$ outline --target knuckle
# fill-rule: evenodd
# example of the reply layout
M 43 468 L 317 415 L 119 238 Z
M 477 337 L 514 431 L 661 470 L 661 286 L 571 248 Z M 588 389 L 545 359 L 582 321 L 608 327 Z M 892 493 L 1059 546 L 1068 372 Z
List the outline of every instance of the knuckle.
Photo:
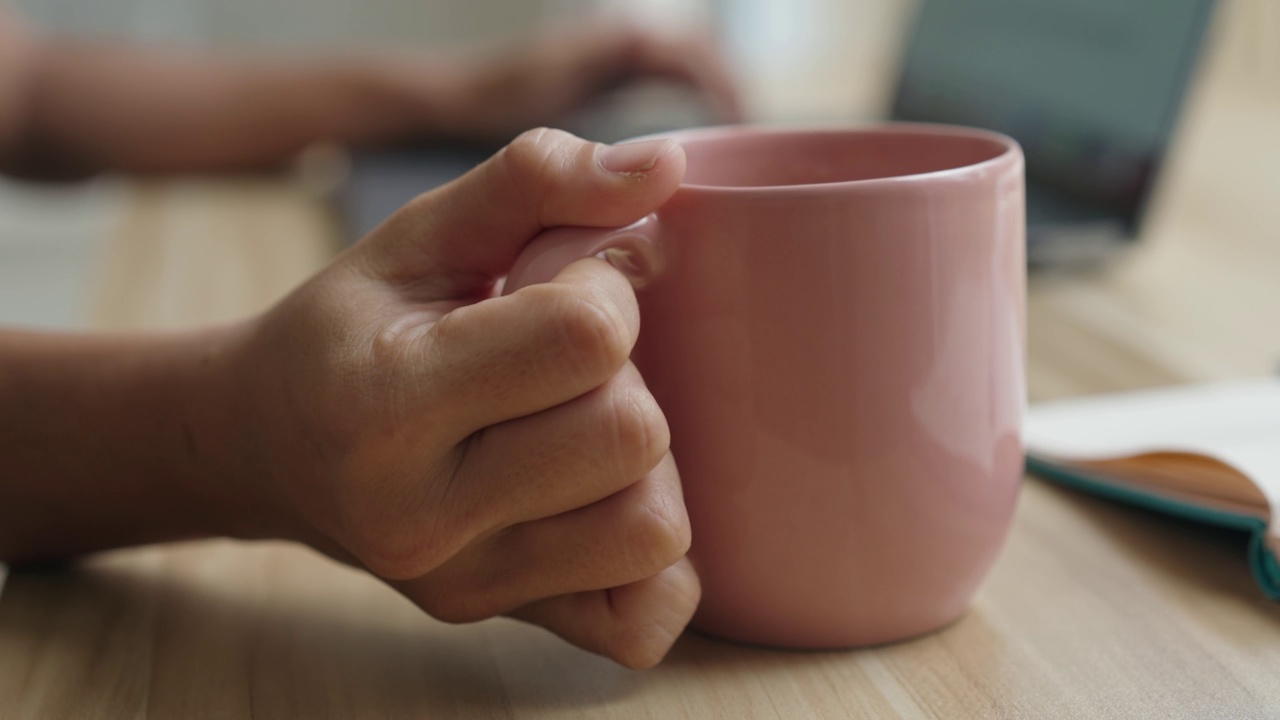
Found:
M 655 667 L 665 656 L 673 640 L 643 632 L 618 632 L 612 638 L 606 651 L 607 655 L 615 659 L 618 663 L 631 670 L 646 670 Z
M 632 343 L 630 331 L 622 313 L 604 292 L 594 289 L 551 283 L 533 285 L 517 292 L 532 307 L 537 307 L 537 322 L 545 332 L 557 360 L 565 362 L 570 369 L 601 384 L 624 364 L 629 356 Z
M 422 383 L 423 376 L 413 371 L 422 360 L 423 350 L 431 346 L 422 341 L 426 334 L 437 329 L 432 325 L 413 322 L 414 318 L 403 318 L 398 321 L 384 323 L 372 329 L 367 345 L 368 349 L 358 366 L 358 376 L 362 386 L 375 396 L 380 407 L 366 414 L 372 416 L 398 420 L 411 412 L 414 398 L 426 388 Z
M 403 333 L 400 327 L 394 324 L 385 324 L 372 331 L 370 339 L 370 361 L 369 365 L 380 368 L 401 366 L 404 362 L 406 353 L 406 344 Z
M 685 597 L 664 597 L 662 607 L 649 607 L 650 614 L 646 616 L 633 612 L 621 618 L 618 626 L 606 641 L 605 653 L 626 667 L 637 670 L 648 669 L 655 666 L 664 658 L 686 626 L 696 607 L 697 596 L 690 605 Z
M 604 425 L 612 431 L 612 439 L 622 472 L 635 472 L 637 477 L 655 468 L 670 448 L 670 432 L 665 417 L 650 393 L 642 384 L 621 381 L 614 384 L 607 405 L 609 414 Z
M 568 166 L 577 143 L 583 142 L 564 131 L 542 127 L 525 131 L 501 151 L 503 163 L 518 185 L 552 183 L 561 170 Z
M 637 568 L 648 574 L 656 573 L 670 566 L 686 555 L 691 544 L 691 529 L 682 501 L 659 490 L 646 488 L 646 490 L 631 507 L 625 522 L 628 546 L 632 549 L 633 561 Z
M 339 509 L 337 538 L 373 574 L 389 580 L 415 580 L 444 570 L 478 536 L 486 533 L 493 524 L 489 503 L 466 491 L 468 484 L 450 459 L 442 465 L 432 465 L 432 461 L 414 462 L 412 453 L 403 456 L 388 469 L 380 469 L 387 463 L 388 452 L 403 453 L 403 444 L 398 443 L 392 448 L 385 447 L 343 467 L 333 500 Z
M 423 576 L 445 562 L 454 552 L 453 544 L 441 542 L 455 535 L 437 523 L 425 525 L 414 521 L 415 515 L 411 508 L 420 506 L 402 493 L 388 493 L 386 488 L 363 484 L 344 493 L 340 499 L 344 514 L 343 518 L 345 545 L 374 575 L 391 580 L 406 580 Z
M 420 576 L 431 570 L 438 562 L 429 544 L 407 533 L 379 530 L 372 532 L 357 532 L 354 537 L 350 549 L 366 566 L 374 574 L 387 579 L 405 580 Z
M 442 355 L 455 348 L 463 348 L 471 345 L 472 323 L 468 323 L 468 315 L 473 311 L 469 306 L 454 309 L 435 320 L 430 327 L 430 342 L 428 346 L 435 355 L 438 363 L 443 363 Z
M 649 668 L 659 663 L 670 649 L 697 609 L 701 596 L 701 585 L 688 562 L 672 567 L 629 588 L 635 594 L 620 604 L 623 609 L 617 619 L 618 623 L 606 641 L 606 653 L 625 666 L 635 669 Z
M 557 323 L 563 335 L 566 345 L 588 369 L 611 374 L 626 361 L 631 349 L 630 333 L 619 309 L 602 290 L 576 287 L 562 292 L 554 311 Z

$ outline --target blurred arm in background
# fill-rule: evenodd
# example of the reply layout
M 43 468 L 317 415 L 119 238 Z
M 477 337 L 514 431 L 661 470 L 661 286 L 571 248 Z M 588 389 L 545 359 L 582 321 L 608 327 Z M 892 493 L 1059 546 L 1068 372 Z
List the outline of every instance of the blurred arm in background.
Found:
M 601 89 L 632 77 L 661 76 L 688 83 L 701 92 L 725 122 L 739 118 L 739 105 L 731 77 L 713 44 L 705 38 L 665 36 L 639 27 L 593 22 L 564 26 L 499 51 L 446 54 L 409 51 L 368 52 L 326 57 L 280 57 L 192 52 L 175 48 L 130 46 L 109 42 L 48 36 L 26 26 L 0 4 L 0 172 L 35 178 L 67 178 L 109 169 L 145 173 L 250 170 L 278 165 L 311 143 L 326 141 L 349 145 L 373 145 L 420 137 L 443 136 L 502 141 L 529 127 L 553 123 Z

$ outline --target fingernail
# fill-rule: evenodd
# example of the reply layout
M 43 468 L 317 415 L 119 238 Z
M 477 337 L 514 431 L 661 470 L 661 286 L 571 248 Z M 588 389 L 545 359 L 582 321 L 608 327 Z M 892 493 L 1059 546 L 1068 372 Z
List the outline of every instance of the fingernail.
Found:
M 667 149 L 672 141 L 668 139 L 654 139 L 608 146 L 603 146 L 598 155 L 598 163 L 605 171 L 617 174 L 630 175 L 644 174 L 654 168 L 658 159 Z

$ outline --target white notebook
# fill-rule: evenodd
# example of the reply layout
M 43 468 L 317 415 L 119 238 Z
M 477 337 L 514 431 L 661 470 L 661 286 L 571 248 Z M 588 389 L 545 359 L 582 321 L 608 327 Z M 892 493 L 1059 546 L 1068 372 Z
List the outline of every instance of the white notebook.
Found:
M 1266 378 L 1083 398 L 1040 404 L 1030 410 L 1025 434 L 1029 470 L 1048 479 L 1099 494 L 1198 521 L 1240 529 L 1252 534 L 1248 562 L 1264 593 L 1280 601 L 1280 515 L 1280 379 Z

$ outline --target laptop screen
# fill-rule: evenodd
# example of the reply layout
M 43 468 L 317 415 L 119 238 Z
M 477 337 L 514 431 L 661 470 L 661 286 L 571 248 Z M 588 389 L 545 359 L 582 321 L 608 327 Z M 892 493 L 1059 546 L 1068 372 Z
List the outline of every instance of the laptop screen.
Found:
M 1113 222 L 1124 235 L 1133 236 L 1164 153 L 1209 20 L 1212 2 L 1205 0 L 924 0 L 905 54 L 901 78 L 892 113 L 893 119 L 962 124 L 989 128 L 1009 135 L 1021 142 L 1027 157 L 1028 218 L 1030 225 Z

